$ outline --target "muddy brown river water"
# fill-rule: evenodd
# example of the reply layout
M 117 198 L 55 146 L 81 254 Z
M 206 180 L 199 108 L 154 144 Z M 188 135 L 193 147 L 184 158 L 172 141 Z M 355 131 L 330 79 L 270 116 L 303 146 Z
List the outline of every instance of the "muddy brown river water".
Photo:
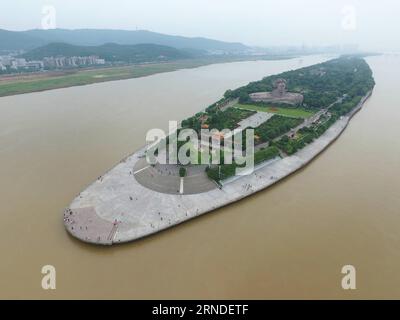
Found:
M 398 77 L 400 70 L 400 56 L 386 55 L 367 58 L 377 82 L 373 95 L 339 139 L 307 167 L 269 189 L 236 203 L 166 231 L 133 243 L 110 247 L 98 247 L 82 243 L 66 234 L 62 221 L 62 209 L 87 185 L 124 157 L 143 145 L 146 131 L 156 127 L 167 128 L 169 120 L 179 120 L 196 112 L 218 99 L 227 88 L 234 88 L 267 75 L 324 61 L 326 57 L 312 56 L 289 60 L 227 63 L 127 80 L 0 98 L 0 298 L 301 298 L 400 298 L 400 142 L 399 138 L 400 104 Z M 341 267 L 347 264 L 355 265 L 357 272 L 357 290 L 345 291 L 341 288 Z M 41 288 L 41 267 L 48 264 L 55 265 L 57 273 L 57 289 L 46 291 Z

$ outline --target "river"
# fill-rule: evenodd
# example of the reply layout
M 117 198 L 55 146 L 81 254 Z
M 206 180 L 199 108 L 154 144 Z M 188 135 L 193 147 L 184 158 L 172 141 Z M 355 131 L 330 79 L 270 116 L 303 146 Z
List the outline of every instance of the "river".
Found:
M 153 236 L 132 243 L 109 247 L 98 247 L 82 243 L 66 234 L 62 221 L 62 209 L 86 186 L 124 157 L 143 145 L 146 131 L 156 127 L 167 128 L 169 120 L 179 120 L 200 110 L 220 98 L 225 90 L 243 85 L 268 75 L 325 61 L 327 57 L 311 56 L 291 60 L 226 63 L 127 80 L 0 98 L 0 253 L 0 298 L 227 298 L 400 298 L 400 143 L 398 137 L 400 118 L 398 83 L 400 71 L 400 56 L 387 55 L 367 58 L 377 82 L 373 95 L 339 139 L 307 167 L 269 189 L 236 203 Z M 357 272 L 357 290 L 346 291 L 341 288 L 341 267 L 348 264 L 355 265 Z M 57 289 L 44 291 L 41 287 L 41 267 L 48 264 L 54 265 L 57 272 Z

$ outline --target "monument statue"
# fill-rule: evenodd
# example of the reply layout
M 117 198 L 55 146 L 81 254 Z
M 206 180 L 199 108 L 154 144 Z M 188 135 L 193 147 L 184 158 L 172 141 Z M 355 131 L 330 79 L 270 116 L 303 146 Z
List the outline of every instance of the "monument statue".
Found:
M 258 92 L 250 94 L 250 98 L 255 102 L 275 103 L 288 104 L 297 105 L 301 105 L 304 99 L 303 95 L 297 93 L 293 93 L 287 92 L 287 80 L 280 78 L 273 82 L 273 88 L 274 88 L 272 92 Z
M 272 96 L 279 98 L 283 97 L 286 93 L 286 80 L 282 79 L 278 79 L 273 83 L 274 89 L 272 92 Z

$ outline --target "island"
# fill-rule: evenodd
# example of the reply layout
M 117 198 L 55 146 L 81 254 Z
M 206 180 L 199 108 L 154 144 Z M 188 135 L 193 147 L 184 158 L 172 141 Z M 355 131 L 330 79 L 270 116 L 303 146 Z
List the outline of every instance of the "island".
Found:
M 128 242 L 153 234 L 249 196 L 274 184 L 305 166 L 340 136 L 354 114 L 359 111 L 372 93 L 375 83 L 371 69 L 361 56 L 343 56 L 323 63 L 271 76 L 236 89 L 226 91 L 221 99 L 193 116 L 183 120 L 167 135 L 133 153 L 91 184 L 75 198 L 63 213 L 64 226 L 72 236 L 89 243 L 107 245 Z M 187 163 L 181 159 L 173 159 L 171 150 L 175 150 L 180 155 L 186 155 L 194 161 Z M 240 170 L 247 165 L 237 159 L 247 159 L 247 154 L 251 160 L 251 170 Z M 199 138 L 180 139 L 181 134 L 188 131 Z M 213 149 L 215 140 L 232 143 L 222 144 Z M 233 137 L 246 142 L 239 145 Z

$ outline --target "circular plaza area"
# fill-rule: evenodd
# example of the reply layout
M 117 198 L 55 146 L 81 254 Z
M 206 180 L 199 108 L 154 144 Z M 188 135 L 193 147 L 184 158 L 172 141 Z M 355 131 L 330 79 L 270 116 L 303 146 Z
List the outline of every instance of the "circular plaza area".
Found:
M 133 176 L 140 184 L 147 188 L 161 193 L 183 195 L 203 193 L 218 188 L 217 184 L 213 181 L 209 179 L 205 171 L 207 165 L 189 165 L 185 166 L 186 170 L 186 175 L 182 179 L 179 174 L 180 165 L 168 164 L 162 164 L 158 163 L 154 165 L 149 165 L 144 157 L 135 164 L 133 171 Z

